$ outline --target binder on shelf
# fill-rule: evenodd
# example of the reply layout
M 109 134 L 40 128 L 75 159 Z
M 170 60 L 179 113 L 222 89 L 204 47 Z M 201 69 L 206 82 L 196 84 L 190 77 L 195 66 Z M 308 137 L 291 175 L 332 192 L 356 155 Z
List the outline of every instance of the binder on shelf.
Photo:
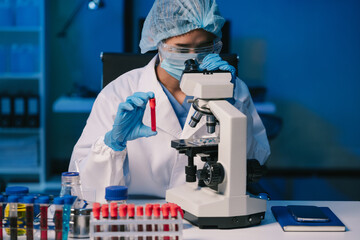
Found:
M 14 113 L 13 122 L 13 127 L 25 127 L 26 110 L 25 103 L 25 97 L 22 95 L 18 95 L 13 98 L 14 103 L 13 104 Z
M 0 127 L 7 128 L 7 127 L 11 127 L 12 123 L 12 97 L 9 95 L 5 94 L 1 94 L 0 97 Z
M 39 120 L 40 116 L 39 109 L 40 109 L 39 98 L 37 95 L 31 95 L 27 97 L 26 106 L 27 104 L 27 109 L 26 126 L 32 128 L 40 127 L 39 126 Z

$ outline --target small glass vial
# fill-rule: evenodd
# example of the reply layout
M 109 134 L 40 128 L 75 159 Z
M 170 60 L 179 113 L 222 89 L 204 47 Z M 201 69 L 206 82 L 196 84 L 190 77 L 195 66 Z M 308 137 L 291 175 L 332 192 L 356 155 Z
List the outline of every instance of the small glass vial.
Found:
M 118 204 L 125 204 L 127 200 L 128 196 L 128 188 L 125 186 L 107 186 L 105 190 L 105 198 L 108 203 L 115 202 Z
M 24 196 L 28 194 L 29 190 L 29 188 L 28 187 L 20 186 L 12 186 L 6 188 L 6 195 L 11 196 L 16 196 L 17 198 L 17 211 L 18 223 L 17 227 L 18 231 L 18 236 L 22 236 L 26 234 L 25 225 L 26 211 L 25 204 L 21 203 L 20 199 Z M 8 225 L 9 215 L 9 206 L 8 204 L 5 208 L 5 212 L 4 213 L 5 217 L 5 221 Z M 6 230 L 7 234 L 10 234 L 10 231 L 8 229 Z
M 61 184 L 61 188 L 60 197 L 64 196 L 69 195 L 77 197 L 73 205 L 73 208 L 77 209 L 78 208 L 83 208 L 86 206 L 86 202 L 84 200 L 81 187 L 79 172 L 64 172 L 62 173 Z

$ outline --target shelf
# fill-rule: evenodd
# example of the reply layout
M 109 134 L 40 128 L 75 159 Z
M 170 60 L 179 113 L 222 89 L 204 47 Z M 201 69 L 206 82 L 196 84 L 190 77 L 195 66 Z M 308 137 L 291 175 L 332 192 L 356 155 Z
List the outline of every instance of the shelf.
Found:
M 32 80 L 36 80 L 40 78 L 41 78 L 41 74 L 37 72 L 33 72 L 35 73 L 0 73 L 0 80 L 22 80 L 27 79 Z
M 91 98 L 71 97 L 61 97 L 55 101 L 53 105 L 53 111 L 57 113 L 90 113 L 93 104 L 95 100 L 95 98 Z
M 0 169 L 0 174 L 3 175 L 22 175 L 20 174 L 29 175 L 36 175 L 40 173 L 41 172 L 41 168 L 39 167 L 7 167 L 1 166 Z
M 35 27 L 37 26 L 31 27 L 24 27 L 14 26 L 11 26 L 7 27 L 0 27 L 0 34 L 1 32 L 10 33 L 19 33 L 36 32 L 41 32 L 42 30 L 42 28 L 40 27 Z
M 41 130 L 40 128 L 1 128 L 0 126 L 0 134 L 38 134 L 42 131 Z

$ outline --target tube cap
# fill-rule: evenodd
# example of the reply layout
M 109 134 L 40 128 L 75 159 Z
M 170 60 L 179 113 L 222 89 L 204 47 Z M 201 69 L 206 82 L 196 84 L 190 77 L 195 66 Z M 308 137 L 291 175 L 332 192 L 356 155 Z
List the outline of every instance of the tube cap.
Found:
M 46 204 L 50 202 L 49 196 L 40 196 L 38 199 L 38 203 L 42 204 Z
M 7 200 L 9 204 L 10 203 L 17 203 L 19 198 L 17 195 L 13 195 L 9 196 Z
M 156 102 L 155 98 L 150 98 L 149 100 L 150 108 L 155 108 L 156 104 Z
M 7 195 L 16 195 L 27 194 L 29 192 L 29 188 L 28 187 L 20 186 L 14 186 L 10 187 L 7 187 L 5 191 Z
M 133 218 L 135 215 L 135 205 L 133 204 L 129 204 L 128 207 L 128 214 L 129 218 Z
M 141 216 L 139 217 L 143 216 L 143 206 L 137 206 L 137 212 L 136 210 L 137 216 Z
M 160 216 L 160 206 L 158 205 L 154 205 L 153 211 L 154 215 L 154 217 L 159 218 Z
M 108 204 L 104 204 L 101 206 L 101 210 L 103 218 L 108 218 L 109 214 L 109 206 Z
M 125 204 L 121 204 L 119 207 L 119 216 L 123 218 L 124 217 L 126 217 L 127 213 L 127 205 Z
M 64 204 L 64 198 L 62 197 L 55 197 L 53 201 L 53 204 L 61 205 Z
M 35 197 L 33 196 L 25 196 L 24 195 L 23 200 L 22 202 L 27 204 L 31 204 L 34 203 L 35 199 Z
M 124 200 L 126 200 L 128 197 L 128 188 L 125 186 L 108 186 L 110 187 L 106 187 L 105 195 L 105 199 L 109 201 Z
M 98 219 L 99 221 L 100 217 L 100 203 L 96 202 L 94 203 L 93 204 L 93 212 L 94 218 Z
M 112 202 L 110 205 L 110 215 L 112 218 L 117 217 L 117 209 L 118 207 L 116 202 Z
M 72 205 L 76 199 L 77 198 L 76 196 L 66 195 L 62 198 L 64 199 L 64 204 Z
M 62 175 L 63 176 L 69 177 L 70 176 L 79 176 L 79 173 L 77 172 L 63 172 Z
M 151 204 L 146 204 L 145 209 L 145 215 L 148 217 L 152 216 L 153 209 L 153 205 Z
M 170 207 L 169 204 L 163 204 L 161 207 L 163 218 L 168 218 L 169 216 Z

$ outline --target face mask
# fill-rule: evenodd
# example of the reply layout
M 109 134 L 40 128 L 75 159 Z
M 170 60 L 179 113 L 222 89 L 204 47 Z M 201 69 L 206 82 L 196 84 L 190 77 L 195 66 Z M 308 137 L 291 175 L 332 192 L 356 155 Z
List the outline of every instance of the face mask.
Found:
M 158 47 L 161 60 L 162 58 L 161 67 L 164 69 L 173 77 L 180 81 L 183 72 L 185 68 L 184 64 L 186 60 L 191 59 L 196 59 L 200 65 L 202 61 L 209 53 L 218 53 L 221 51 L 222 43 L 219 38 L 210 46 L 198 48 L 192 48 L 176 47 L 168 45 L 162 41 Z

